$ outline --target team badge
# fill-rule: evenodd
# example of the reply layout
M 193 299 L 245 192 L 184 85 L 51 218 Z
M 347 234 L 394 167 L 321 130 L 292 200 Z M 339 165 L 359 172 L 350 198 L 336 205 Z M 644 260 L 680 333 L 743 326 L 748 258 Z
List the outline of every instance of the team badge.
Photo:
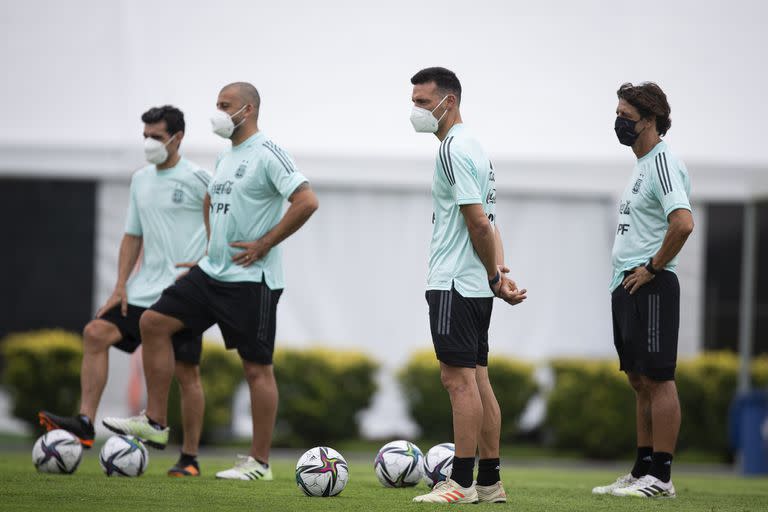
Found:
M 247 166 L 245 162 L 239 166 L 235 173 L 235 177 L 238 178 L 242 178 L 245 174 Z
M 644 175 L 640 175 L 640 176 L 635 183 L 632 189 L 632 193 L 636 195 L 639 191 L 644 177 Z
M 183 199 L 183 190 L 180 188 L 176 188 L 173 193 L 172 200 L 173 202 L 177 204 L 182 203 Z

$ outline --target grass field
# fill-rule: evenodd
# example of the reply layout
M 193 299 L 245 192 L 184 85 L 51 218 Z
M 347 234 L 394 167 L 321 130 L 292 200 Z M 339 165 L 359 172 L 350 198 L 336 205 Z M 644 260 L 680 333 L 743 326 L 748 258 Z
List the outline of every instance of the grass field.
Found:
M 231 466 L 233 458 L 205 457 L 201 459 L 203 477 L 191 479 L 171 479 L 163 473 L 175 460 L 173 455 L 151 451 L 148 472 L 138 479 L 107 478 L 100 471 L 95 450 L 85 452 L 81 466 L 74 475 L 44 475 L 36 472 L 27 453 L 0 453 L 0 510 L 5 511 L 149 511 L 239 511 L 306 510 L 377 511 L 438 509 L 446 507 L 410 503 L 411 498 L 426 491 L 423 485 L 408 489 L 385 489 L 378 483 L 369 460 L 350 459 L 350 483 L 340 496 L 333 498 L 307 498 L 297 488 L 293 479 L 294 459 L 273 460 L 275 482 L 239 482 L 214 480 L 214 472 Z M 507 505 L 480 505 L 462 507 L 474 510 L 487 507 L 520 511 L 619 511 L 624 510 L 727 511 L 768 511 L 768 478 L 750 479 L 719 475 L 677 474 L 674 480 L 680 497 L 674 500 L 648 500 L 591 496 L 591 486 L 609 482 L 618 475 L 614 472 L 588 469 L 570 470 L 513 467 L 502 471 L 509 498 Z

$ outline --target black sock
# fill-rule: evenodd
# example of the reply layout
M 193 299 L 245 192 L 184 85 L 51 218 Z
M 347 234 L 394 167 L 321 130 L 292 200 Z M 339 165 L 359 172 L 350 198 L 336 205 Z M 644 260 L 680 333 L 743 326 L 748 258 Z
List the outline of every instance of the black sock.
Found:
M 653 449 L 652 447 L 648 446 L 646 447 L 638 447 L 635 463 L 631 471 L 632 476 L 635 478 L 639 478 L 647 474 L 651 468 Z
M 78 415 L 78 419 L 83 427 L 86 431 L 86 432 L 93 433 L 94 431 L 94 427 L 89 417 L 83 414 L 79 414 L 81 415 Z
M 146 416 L 149 423 L 154 429 L 159 430 L 163 430 L 165 427 L 159 423 L 153 420 L 148 416 Z
M 486 486 L 492 485 L 500 481 L 500 458 L 495 458 L 493 459 L 480 459 L 478 465 L 477 485 Z
M 651 467 L 648 473 L 653 476 L 666 483 L 670 481 L 671 477 L 671 467 L 673 456 L 671 453 L 663 452 L 654 452 L 652 455 L 652 462 Z
M 196 455 L 192 455 L 182 452 L 179 461 L 179 465 L 182 466 L 192 465 L 196 466 L 198 465 Z
M 471 457 L 464 458 L 454 457 L 452 468 L 451 478 L 461 486 L 467 488 L 472 485 L 475 459 Z

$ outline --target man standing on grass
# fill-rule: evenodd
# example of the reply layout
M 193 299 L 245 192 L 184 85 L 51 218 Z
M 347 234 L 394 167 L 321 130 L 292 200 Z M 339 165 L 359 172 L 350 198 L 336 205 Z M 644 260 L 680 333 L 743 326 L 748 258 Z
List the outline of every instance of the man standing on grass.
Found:
M 211 174 L 178 154 L 185 128 L 184 114 L 178 109 L 168 105 L 148 110 L 141 118 L 144 123 L 145 155 L 150 164 L 136 172 L 131 179 L 129 204 L 124 235 L 120 246 L 117 283 L 112 294 L 93 320 L 86 325 L 83 332 L 83 357 L 81 371 L 81 398 L 80 415 L 73 417 L 60 416 L 46 411 L 39 412 L 40 423 L 48 429 L 62 428 L 75 434 L 88 449 L 93 445 L 95 415 L 107 381 L 109 348 L 113 347 L 129 353 L 133 353 L 142 341 L 139 324 L 143 312 L 159 298 L 163 289 L 172 284 L 180 273 L 178 267 L 188 267 L 204 255 L 206 240 L 203 203 Z M 181 456 L 177 464 L 167 472 L 171 476 L 198 476 L 200 472 L 196 458 L 203 422 L 204 398 L 199 371 L 202 335 L 184 330 L 176 334 L 172 341 L 171 368 L 175 375 L 180 386 L 183 429 L 183 443 Z M 139 270 L 129 279 L 143 248 L 143 256 Z
M 494 295 L 511 304 L 518 304 L 526 298 L 526 290 L 518 290 L 514 282 L 508 279 L 500 234 L 495 225 L 495 172 L 483 148 L 463 124 L 460 112 L 461 86 L 455 74 L 447 68 L 434 67 L 421 70 L 410 79 L 413 85 L 411 122 L 417 132 L 434 133 L 441 143 L 436 160 L 432 189 L 433 205 L 433 226 L 426 297 L 429 308 L 430 325 L 434 347 L 441 367 L 441 379 L 451 399 L 455 450 L 451 478 L 436 484 L 430 493 L 415 497 L 414 502 L 449 503 L 506 502 L 506 496 L 500 477 L 499 449 L 501 421 L 500 409 L 488 376 L 488 334 Z M 473 480 L 475 456 L 479 448 L 480 459 L 476 485 Z
M 260 95 L 251 83 L 237 82 L 225 86 L 218 95 L 217 112 L 211 120 L 215 134 L 231 140 L 233 146 L 219 157 L 214 179 L 209 187 L 206 202 L 209 206 L 211 236 L 207 255 L 190 272 L 164 291 L 161 297 L 141 318 L 141 332 L 145 343 L 143 360 L 148 392 L 148 404 L 145 414 L 128 419 L 106 418 L 103 424 L 115 432 L 136 435 L 156 447 L 164 447 L 168 440 L 167 413 L 168 393 L 172 375 L 171 336 L 185 328 L 199 334 L 217 322 L 227 347 L 239 351 L 250 392 L 253 432 L 250 455 L 241 457 L 233 468 L 216 474 L 217 478 L 247 480 L 272 480 L 272 473 L 268 461 L 278 402 L 278 392 L 272 366 L 276 326 L 276 310 L 284 285 L 280 243 L 301 228 L 318 207 L 318 201 L 307 180 L 297 169 L 292 158 L 258 129 Z M 291 203 L 283 216 L 283 205 L 286 200 Z
M 625 82 L 617 92 L 619 101 L 616 113 L 615 130 L 620 143 L 631 147 L 638 160 L 619 204 L 619 219 L 613 250 L 612 310 L 614 341 L 620 360 L 620 369 L 626 373 L 636 395 L 637 458 L 631 472 L 617 479 L 613 484 L 594 488 L 592 493 L 642 497 L 675 497 L 676 493 L 671 480 L 671 465 L 681 420 L 681 412 L 674 378 L 677 358 L 680 289 L 676 274 L 677 256 L 694 227 L 689 197 L 690 183 L 685 165 L 671 153 L 667 144 L 661 139 L 671 127 L 670 108 L 665 94 L 656 83 L 646 82 L 636 86 Z

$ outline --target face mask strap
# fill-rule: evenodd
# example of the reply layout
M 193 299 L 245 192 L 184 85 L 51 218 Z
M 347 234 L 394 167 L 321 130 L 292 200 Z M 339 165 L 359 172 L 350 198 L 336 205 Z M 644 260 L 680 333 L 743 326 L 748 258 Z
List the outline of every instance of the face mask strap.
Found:
M 432 109 L 431 114 L 434 114 L 434 111 L 438 109 L 443 102 L 447 99 L 448 95 L 445 95 L 434 109 Z M 439 123 L 447 113 L 447 108 L 437 121 Z

